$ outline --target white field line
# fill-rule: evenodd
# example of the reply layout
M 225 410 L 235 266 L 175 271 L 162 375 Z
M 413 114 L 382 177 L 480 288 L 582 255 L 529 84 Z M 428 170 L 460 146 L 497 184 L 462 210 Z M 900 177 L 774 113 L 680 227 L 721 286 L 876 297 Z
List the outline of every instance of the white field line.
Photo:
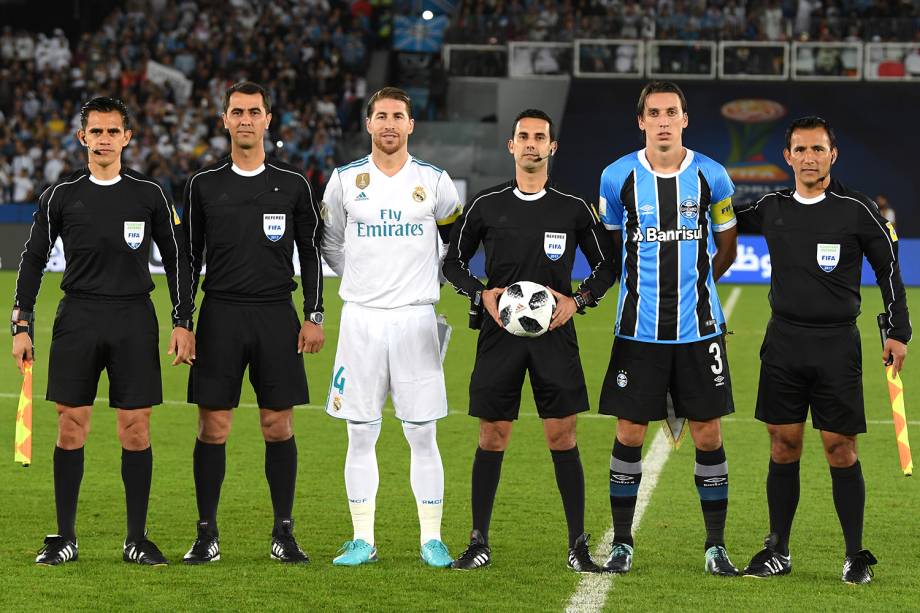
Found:
M 633 522 L 633 532 L 638 531 L 661 472 L 671 452 L 671 447 L 663 430 L 659 429 L 642 463 L 642 479 L 638 493 Z M 566 613 L 598 612 L 603 610 L 609 592 L 613 584 L 613 574 L 583 574 L 580 579 L 577 587 L 566 607 Z M 610 548 L 615 533 L 612 525 L 596 546 L 592 556 L 598 562 L 606 558 L 606 553 Z M 726 319 L 730 317 L 741 294 L 741 287 L 734 287 L 725 303 L 724 312 Z

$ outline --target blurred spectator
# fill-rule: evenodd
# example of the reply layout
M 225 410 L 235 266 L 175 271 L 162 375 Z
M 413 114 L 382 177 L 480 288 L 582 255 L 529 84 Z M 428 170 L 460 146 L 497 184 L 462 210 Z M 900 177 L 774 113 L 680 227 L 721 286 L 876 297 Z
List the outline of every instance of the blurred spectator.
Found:
M 880 194 L 875 197 L 875 201 L 878 206 L 880 214 L 889 222 L 894 226 L 896 222 L 896 215 L 894 209 L 891 207 L 887 197 L 882 194 Z
M 294 164 L 319 181 L 330 174 L 328 159 L 342 159 L 336 149 L 343 132 L 362 128 L 360 109 L 367 91 L 364 76 L 371 46 L 381 44 L 377 11 L 389 10 L 387 3 L 339 0 L 280 0 L 273 2 L 201 0 L 125 0 L 106 17 L 96 30 L 69 41 L 59 29 L 49 34 L 17 31 L 6 25 L 0 32 L 0 201 L 33 198 L 62 175 L 85 164 L 85 151 L 75 140 L 81 103 L 100 94 L 121 97 L 132 111 L 134 136 L 124 154 L 125 164 L 153 177 L 180 202 L 186 176 L 194 169 L 228 153 L 229 144 L 220 119 L 222 93 L 231 83 L 248 78 L 266 86 L 272 97 L 273 119 L 266 145 L 270 153 Z M 146 77 L 153 66 L 158 85 Z M 322 184 L 313 185 L 320 194 Z

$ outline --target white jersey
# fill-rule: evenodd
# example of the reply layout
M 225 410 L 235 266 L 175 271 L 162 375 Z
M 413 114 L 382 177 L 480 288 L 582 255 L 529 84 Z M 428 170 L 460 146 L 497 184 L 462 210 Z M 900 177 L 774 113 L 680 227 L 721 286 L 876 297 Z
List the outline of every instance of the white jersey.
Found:
M 440 268 L 438 226 L 453 223 L 463 209 L 457 191 L 447 172 L 410 156 L 404 166 L 392 177 L 384 175 L 368 156 L 335 170 L 327 184 L 323 198 L 323 215 L 325 227 L 322 249 L 325 260 L 342 279 L 339 294 L 343 300 L 374 308 L 396 308 L 405 306 L 437 303 L 440 294 L 439 273 Z

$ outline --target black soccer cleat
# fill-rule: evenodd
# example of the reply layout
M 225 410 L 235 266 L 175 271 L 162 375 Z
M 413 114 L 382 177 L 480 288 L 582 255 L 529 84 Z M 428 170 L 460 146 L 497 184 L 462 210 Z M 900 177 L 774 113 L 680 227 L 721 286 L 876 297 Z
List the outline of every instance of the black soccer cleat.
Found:
M 726 548 L 722 545 L 716 545 L 707 549 L 705 556 L 705 568 L 706 572 L 712 575 L 725 577 L 736 576 L 740 574 L 737 568 L 734 566 L 729 557 Z
M 65 538 L 59 535 L 48 535 L 44 540 L 43 546 L 39 551 L 35 560 L 36 564 L 47 566 L 54 566 L 78 560 L 78 548 L 76 542 Z
M 589 534 L 584 533 L 577 538 L 573 547 L 568 550 L 568 567 L 579 573 L 600 573 L 609 572 L 599 566 L 591 559 L 588 545 L 590 538 Z
M 123 559 L 125 562 L 134 563 L 147 566 L 164 566 L 168 565 L 168 561 L 156 545 L 145 537 L 135 542 L 125 543 L 123 553 Z
M 614 542 L 612 545 L 611 553 L 603 567 L 605 571 L 618 574 L 624 574 L 629 572 L 632 566 L 633 552 L 633 547 L 627 544 Z
M 208 521 L 202 520 L 197 523 L 197 536 L 193 545 L 183 558 L 183 562 L 187 564 L 204 564 L 220 560 L 219 539 L 216 530 L 213 530 Z
M 286 519 L 281 521 L 279 526 L 273 532 L 271 546 L 271 558 L 284 563 L 295 564 L 299 563 L 304 564 L 309 563 L 309 558 L 301 549 L 294 538 L 293 531 L 293 519 Z
M 491 564 L 491 550 L 478 530 L 473 530 L 471 533 L 469 546 L 459 557 L 452 562 L 451 568 L 459 570 L 472 570 L 482 567 L 487 566 Z
M 744 569 L 742 574 L 747 577 L 762 578 L 785 575 L 789 574 L 792 568 L 790 555 L 783 555 L 777 552 L 776 549 L 778 539 L 776 534 L 771 533 L 764 539 L 764 548 L 754 556 Z
M 855 554 L 846 557 L 841 578 L 843 582 L 854 585 L 871 583 L 874 574 L 870 566 L 877 564 L 877 560 L 871 552 L 867 550 L 863 550 Z

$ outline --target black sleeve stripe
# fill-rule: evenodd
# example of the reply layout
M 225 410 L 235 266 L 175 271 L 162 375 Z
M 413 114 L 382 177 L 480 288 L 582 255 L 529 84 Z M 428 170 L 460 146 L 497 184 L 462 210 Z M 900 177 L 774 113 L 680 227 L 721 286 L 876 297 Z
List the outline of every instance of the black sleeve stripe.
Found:
M 294 175 L 303 180 L 306 185 L 311 210 L 314 214 L 316 222 L 314 226 L 312 241 L 316 255 L 317 265 L 317 282 L 315 290 L 315 296 L 316 296 L 312 310 L 314 311 L 318 308 L 320 297 L 320 285 L 322 277 L 322 261 L 319 248 L 316 242 L 316 232 L 320 223 L 320 216 L 315 203 L 312 193 L 312 189 L 306 177 L 298 172 L 293 171 L 281 168 L 268 162 L 267 165 L 282 172 L 286 172 Z
M 177 320 L 179 316 L 179 308 L 182 303 L 182 298 L 179 286 L 179 272 L 178 270 L 180 255 L 175 235 L 172 212 L 169 205 L 169 201 L 159 184 L 152 181 L 137 178 L 125 172 L 124 176 L 138 182 L 151 184 L 155 186 L 163 199 L 166 210 L 167 218 L 167 225 L 169 226 L 176 256 L 175 271 L 176 304 L 173 309 L 172 316 L 173 320 Z

